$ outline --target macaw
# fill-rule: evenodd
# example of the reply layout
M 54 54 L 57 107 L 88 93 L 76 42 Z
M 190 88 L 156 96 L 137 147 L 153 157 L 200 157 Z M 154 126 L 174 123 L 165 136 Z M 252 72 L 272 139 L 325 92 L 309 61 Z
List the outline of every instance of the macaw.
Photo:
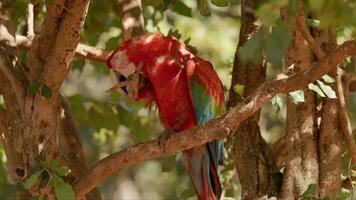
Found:
M 223 112 L 224 98 L 223 87 L 221 82 L 211 63 L 194 55 L 184 43 L 182 43 L 173 36 L 163 36 L 160 32 L 155 32 L 127 40 L 111 54 L 107 61 L 108 67 L 114 72 L 117 85 L 111 89 L 117 91 L 135 100 L 146 100 L 148 107 L 154 101 L 158 108 L 160 119 L 166 129 L 172 129 L 175 131 L 181 131 L 203 123 L 215 117 Z M 218 165 L 222 163 L 223 153 L 223 142 L 216 140 L 211 142 L 182 152 L 183 158 L 183 162 L 188 171 L 194 186 L 197 195 L 200 200 L 211 200 L 220 199 L 221 193 L 221 187 L 218 174 Z

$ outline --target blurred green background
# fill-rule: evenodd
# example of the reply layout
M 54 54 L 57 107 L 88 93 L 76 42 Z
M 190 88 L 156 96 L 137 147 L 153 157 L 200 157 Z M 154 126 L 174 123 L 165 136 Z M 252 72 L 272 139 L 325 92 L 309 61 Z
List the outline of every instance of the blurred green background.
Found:
M 154 107 L 150 112 L 141 102 L 134 102 L 116 93 L 105 92 L 112 86 L 108 68 L 102 63 L 79 59 L 74 59 L 73 67 L 62 88 L 62 94 L 68 99 L 78 127 L 80 132 L 87 161 L 90 166 L 110 154 L 137 143 L 148 141 L 158 136 L 163 129 L 157 116 L 157 111 Z M 220 77 L 225 88 L 226 94 L 230 86 L 232 66 L 240 29 L 240 0 L 229 1 L 229 7 L 218 7 L 206 1 L 184 0 L 169 1 L 163 0 L 143 0 L 145 23 L 146 32 L 161 31 L 164 35 L 173 32 L 183 40 L 190 38 L 189 43 L 197 48 L 199 56 L 212 62 Z M 107 179 L 100 187 L 101 192 L 104 199 L 134 200 L 139 199 L 155 200 L 164 199 L 196 199 L 190 180 L 184 168 L 179 153 L 176 157 L 164 158 L 145 162 L 123 170 Z M 101 48 L 113 50 L 123 41 L 120 28 L 120 20 L 116 12 L 113 1 L 92 0 L 80 42 Z M 283 103 L 280 112 L 271 104 L 267 104 L 262 111 L 260 125 L 263 136 L 271 146 L 284 133 L 285 107 Z M 228 151 L 225 151 L 226 160 L 221 170 L 221 178 L 223 185 L 223 199 L 240 199 L 240 192 L 238 178 L 232 161 L 228 159 Z M 0 149 L 1 156 L 0 175 L 0 199 L 11 199 L 15 188 L 14 185 L 9 184 L 6 169 L 6 159 L 2 149 Z M 17 1 L 11 8 L 14 15 L 14 20 L 18 28 L 18 33 L 22 34 L 24 30 L 24 21 L 26 1 Z M 338 34 L 339 42 L 352 38 L 356 30 L 348 24 L 339 29 Z M 277 9 L 271 5 L 293 1 L 274 0 L 266 3 L 269 7 L 258 10 L 261 17 L 272 15 Z M 350 112 L 353 128 L 356 128 L 356 95 L 352 94 L 350 101 Z M 268 65 L 268 79 L 274 78 L 276 74 L 282 72 L 282 67 L 277 65 L 270 65 L 271 61 Z M 38 16 L 37 29 L 44 15 L 43 9 Z M 207 3 L 210 8 L 209 12 L 200 8 Z M 26 60 L 26 51 L 21 50 L 21 58 Z M 285 100 L 286 95 L 280 95 L 282 104 Z M 262 20 L 263 24 L 267 25 L 271 21 Z M 253 51 L 251 57 L 259 55 Z M 273 45 L 279 45 L 278 39 Z M 0 96 L 0 104 L 4 103 Z

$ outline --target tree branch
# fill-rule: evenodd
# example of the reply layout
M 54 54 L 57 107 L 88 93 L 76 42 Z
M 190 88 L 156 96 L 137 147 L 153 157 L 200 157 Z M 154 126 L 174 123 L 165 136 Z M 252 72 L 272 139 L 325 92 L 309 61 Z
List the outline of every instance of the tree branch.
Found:
M 79 43 L 76 49 L 75 50 L 75 56 L 79 57 L 80 58 L 92 60 L 105 63 L 107 59 L 112 52 L 104 49 L 102 49 L 84 44 Z M 24 49 L 30 49 L 32 44 L 32 39 L 31 41 L 28 37 L 21 35 L 16 35 L 16 43 L 17 47 Z
M 337 64 L 342 62 L 347 57 L 356 54 L 356 41 L 348 41 L 341 45 L 333 52 L 316 63 L 310 68 L 293 76 L 286 78 L 264 83 L 254 92 L 237 105 L 218 118 L 211 120 L 206 123 L 181 132 L 172 134 L 167 140 L 163 148 L 159 146 L 157 140 L 153 140 L 149 142 L 133 146 L 112 154 L 100 161 L 89 170 L 87 174 L 78 180 L 74 187 L 76 192 L 77 198 L 81 198 L 89 191 L 100 183 L 107 177 L 125 167 L 147 160 L 170 155 L 182 150 L 189 149 L 195 146 L 204 144 L 216 139 L 222 139 L 229 135 L 231 129 L 235 129 L 239 124 L 261 108 L 265 104 L 271 100 L 277 93 L 284 93 L 296 90 L 308 84 L 317 80 L 334 68 Z
M 80 1 L 66 1 L 65 8 L 62 12 L 62 19 L 58 29 L 55 42 L 51 53 L 44 66 L 44 70 L 40 78 L 51 88 L 54 93 L 58 93 L 62 83 L 66 77 L 70 69 L 70 63 L 73 58 L 75 50 L 78 44 L 80 38 L 80 34 L 82 30 L 89 5 L 90 0 L 84 0 Z
M 336 80 L 337 90 L 336 88 L 337 99 L 338 97 L 339 113 L 338 111 L 340 121 L 339 121 L 342 134 L 347 146 L 353 164 L 355 164 L 356 162 L 356 147 L 352 133 L 352 130 L 350 120 L 348 116 L 348 113 L 344 94 L 344 90 L 342 82 L 342 74 L 338 73 L 337 72 Z
M 33 3 L 29 2 L 27 5 L 27 14 L 26 18 L 27 30 L 27 36 L 28 38 L 33 39 L 35 35 L 34 30 L 34 7 Z

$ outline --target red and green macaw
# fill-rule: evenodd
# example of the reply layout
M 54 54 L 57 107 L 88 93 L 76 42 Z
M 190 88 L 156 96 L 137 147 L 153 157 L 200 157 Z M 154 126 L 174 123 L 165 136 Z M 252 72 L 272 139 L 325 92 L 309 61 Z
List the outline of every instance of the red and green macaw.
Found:
M 113 89 L 118 91 L 134 99 L 138 100 L 142 99 L 146 100 L 149 106 L 154 102 L 157 104 L 161 121 L 167 129 L 172 129 L 175 131 L 181 131 L 203 123 L 215 117 L 223 112 L 224 98 L 223 88 L 220 80 L 211 63 L 192 54 L 185 44 L 170 36 L 164 36 L 160 33 L 151 33 L 125 41 L 108 59 L 107 64 L 114 73 L 118 83 Z M 220 199 L 221 193 L 221 187 L 218 175 L 218 165 L 222 163 L 223 153 L 223 142 L 216 140 L 204 145 L 198 146 L 183 152 L 183 158 L 184 164 L 189 173 L 198 196 L 200 200 L 211 200 Z

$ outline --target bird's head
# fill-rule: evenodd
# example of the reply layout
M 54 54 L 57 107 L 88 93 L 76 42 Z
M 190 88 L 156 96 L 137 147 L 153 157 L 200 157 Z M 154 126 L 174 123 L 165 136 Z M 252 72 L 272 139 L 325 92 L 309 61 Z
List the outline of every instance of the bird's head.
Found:
M 122 48 L 119 48 L 111 54 L 107 61 L 107 65 L 112 71 L 114 75 L 114 80 L 117 84 L 109 90 L 112 91 L 117 91 L 124 95 L 137 100 L 139 91 L 144 85 L 146 80 L 141 70 L 143 63 L 136 64 L 130 61 L 127 54 L 126 50 Z

